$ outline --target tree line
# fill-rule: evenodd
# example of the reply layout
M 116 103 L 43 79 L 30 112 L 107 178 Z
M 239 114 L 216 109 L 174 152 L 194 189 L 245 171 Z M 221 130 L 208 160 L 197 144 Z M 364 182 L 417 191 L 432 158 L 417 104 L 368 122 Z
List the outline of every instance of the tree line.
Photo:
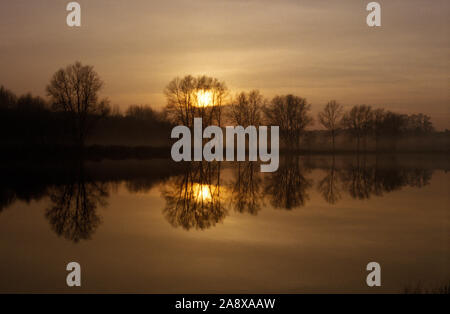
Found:
M 3 143 L 10 144 L 19 143 L 23 145 L 46 144 L 85 145 L 88 138 L 96 138 L 100 143 L 107 138 L 114 139 L 123 138 L 125 144 L 129 139 L 142 138 L 158 138 L 167 142 L 172 125 L 185 125 L 192 128 L 194 117 L 202 117 L 205 125 L 217 125 L 222 126 L 226 124 L 247 126 L 279 125 L 282 144 L 291 149 L 298 149 L 311 138 L 311 130 L 316 123 L 327 132 L 333 151 L 336 150 L 336 137 L 345 135 L 346 141 L 351 140 L 356 150 L 367 150 L 367 140 L 374 142 L 377 150 L 382 139 L 388 139 L 392 143 L 390 149 L 395 149 L 397 140 L 403 136 L 420 136 L 429 135 L 435 132 L 430 117 L 421 113 L 408 115 L 365 105 L 356 105 L 346 111 L 343 105 L 334 100 L 329 101 L 314 119 L 311 110 L 311 105 L 305 98 L 290 94 L 276 96 L 268 100 L 257 90 L 239 93 L 231 97 L 226 84 L 216 78 L 205 76 L 195 77 L 191 75 L 171 80 L 164 90 L 167 102 L 163 110 L 157 111 L 149 106 L 132 105 L 123 113 L 117 106 L 113 107 L 107 98 L 100 99 L 99 94 L 104 84 L 94 67 L 77 62 L 55 72 L 46 88 L 47 99 L 29 94 L 17 96 L 5 87 L 0 86 L 0 130 Z
M 225 83 L 213 78 L 202 76 L 195 78 L 190 75 L 181 78 L 177 78 L 170 82 L 165 91 L 168 103 L 164 111 L 164 117 L 173 124 L 182 124 L 192 128 L 194 117 L 202 117 L 207 125 L 213 124 L 223 126 L 223 122 L 246 127 L 250 125 L 279 125 L 280 137 L 285 146 L 294 149 L 299 149 L 301 143 L 305 141 L 316 121 L 311 112 L 311 105 L 305 98 L 291 94 L 283 95 L 278 95 L 269 100 L 263 97 L 258 90 L 237 93 L 234 97 L 229 97 L 228 90 Z M 381 139 L 390 139 L 390 150 L 395 149 L 397 141 L 401 136 L 426 136 L 435 132 L 430 117 L 422 113 L 406 115 L 397 113 L 381 108 L 376 108 L 366 105 L 356 105 L 348 110 L 344 110 L 344 106 L 336 101 L 331 99 L 317 115 L 318 125 L 327 131 L 334 152 L 337 134 L 344 134 L 346 138 L 354 141 L 356 150 L 367 150 L 368 139 L 373 139 L 377 150 Z M 209 92 L 212 100 L 208 106 L 199 105 L 199 99 L 205 92 Z

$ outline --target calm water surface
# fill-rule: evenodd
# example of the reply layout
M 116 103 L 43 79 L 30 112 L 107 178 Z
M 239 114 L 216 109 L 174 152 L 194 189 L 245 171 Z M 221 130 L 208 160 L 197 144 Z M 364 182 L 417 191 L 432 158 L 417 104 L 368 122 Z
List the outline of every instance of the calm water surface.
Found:
M 449 198 L 450 166 L 447 156 L 349 156 L 284 157 L 277 173 L 261 174 L 256 163 L 205 163 L 177 164 L 164 160 L 87 161 L 61 165 L 3 165 L 0 186 L 0 292 L 69 292 L 75 289 L 65 287 L 65 265 L 71 261 L 80 262 L 82 269 L 82 286 L 76 290 L 86 292 L 210 293 L 395 292 L 401 292 L 407 287 L 420 284 L 434 286 L 450 280 L 450 202 Z M 380 262 L 382 269 L 382 288 L 368 288 L 365 283 L 367 262 Z

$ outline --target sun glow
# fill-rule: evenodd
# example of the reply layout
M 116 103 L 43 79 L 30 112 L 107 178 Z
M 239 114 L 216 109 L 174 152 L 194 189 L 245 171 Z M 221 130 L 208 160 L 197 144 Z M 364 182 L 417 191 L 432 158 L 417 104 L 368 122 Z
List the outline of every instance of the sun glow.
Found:
M 212 92 L 210 91 L 205 90 L 201 90 L 197 92 L 197 106 L 200 107 L 205 107 L 212 106 L 213 102 Z
M 192 188 L 193 194 L 197 200 L 209 201 L 212 200 L 211 190 L 211 186 L 202 184 L 196 184 L 198 183 L 194 184 L 193 183 Z

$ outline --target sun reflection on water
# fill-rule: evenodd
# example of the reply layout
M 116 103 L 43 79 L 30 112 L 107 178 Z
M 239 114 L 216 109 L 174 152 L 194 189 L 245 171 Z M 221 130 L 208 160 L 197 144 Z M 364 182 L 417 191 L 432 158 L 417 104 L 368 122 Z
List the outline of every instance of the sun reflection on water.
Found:
M 196 183 L 192 185 L 192 191 L 194 196 L 197 200 L 198 201 L 202 200 L 205 201 L 211 201 L 212 199 L 212 193 L 213 193 L 211 185 L 201 184 Z

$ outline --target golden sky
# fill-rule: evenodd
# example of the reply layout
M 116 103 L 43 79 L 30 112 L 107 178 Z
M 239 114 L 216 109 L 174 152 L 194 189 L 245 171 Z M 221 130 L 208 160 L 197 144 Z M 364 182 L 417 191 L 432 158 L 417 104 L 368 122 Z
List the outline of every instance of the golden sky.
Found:
M 225 81 L 233 94 L 242 90 L 258 89 L 267 97 L 285 93 L 291 93 L 307 98 L 312 105 L 314 115 L 329 99 L 335 99 L 347 106 L 364 103 L 405 113 L 418 112 L 429 114 L 438 129 L 450 128 L 450 22 L 449 18 L 450 2 L 446 0 L 421 1 L 415 0 L 379 1 L 382 9 L 381 28 L 367 27 L 365 6 L 371 1 L 295 0 L 163 0 L 159 1 L 139 0 L 79 0 L 82 12 L 80 29 L 66 26 L 66 6 L 69 0 L 7 1 L 1 0 L 0 5 L 0 83 L 17 93 L 31 92 L 45 97 L 45 87 L 53 73 L 59 68 L 77 60 L 93 65 L 105 82 L 102 94 L 110 98 L 111 102 L 124 108 L 131 104 L 148 104 L 161 108 L 165 103 L 163 89 L 172 78 L 189 74 L 206 74 Z

